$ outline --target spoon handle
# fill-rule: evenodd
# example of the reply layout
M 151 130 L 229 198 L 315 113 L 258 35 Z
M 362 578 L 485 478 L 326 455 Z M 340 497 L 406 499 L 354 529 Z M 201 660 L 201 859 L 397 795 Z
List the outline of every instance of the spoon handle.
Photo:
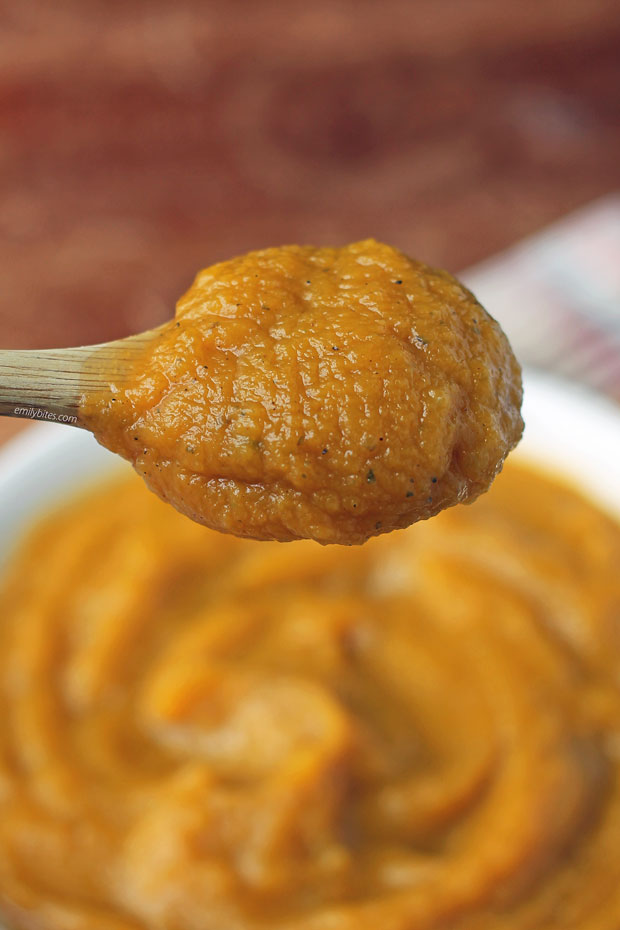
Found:
M 0 350 L 0 416 L 18 417 L 51 421 L 88 429 L 80 414 L 84 400 L 91 394 L 99 395 L 125 382 L 144 351 L 157 340 L 165 325 L 122 339 L 96 345 L 58 349 L 36 350 Z
M 0 415 L 58 422 L 84 428 L 79 415 L 80 405 L 85 392 L 91 389 L 98 390 L 107 386 L 98 373 L 88 372 L 87 360 L 93 355 L 93 347 L 41 350 L 0 350 Z

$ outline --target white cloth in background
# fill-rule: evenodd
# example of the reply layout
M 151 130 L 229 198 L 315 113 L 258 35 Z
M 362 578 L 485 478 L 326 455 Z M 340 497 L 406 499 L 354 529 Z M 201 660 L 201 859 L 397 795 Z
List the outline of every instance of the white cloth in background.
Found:
M 544 369 L 588 384 L 620 400 L 620 193 L 594 203 L 572 214 L 530 238 L 466 271 L 460 276 L 492 316 L 500 322 L 511 342 L 518 358 L 523 364 Z

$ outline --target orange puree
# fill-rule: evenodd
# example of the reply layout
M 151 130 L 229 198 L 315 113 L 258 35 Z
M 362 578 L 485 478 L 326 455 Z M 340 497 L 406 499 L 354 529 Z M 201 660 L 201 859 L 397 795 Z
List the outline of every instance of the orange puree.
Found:
M 194 520 L 235 535 L 283 541 L 310 537 L 322 543 L 362 543 L 369 537 L 403 527 L 486 491 L 522 432 L 520 370 L 502 330 L 454 277 L 412 260 L 393 248 L 368 239 L 342 248 L 283 247 L 254 252 L 203 270 L 178 305 L 175 319 L 163 327 L 112 394 L 85 397 L 81 416 L 102 444 L 130 460 L 152 490 Z
M 617 930 L 620 912 L 620 528 L 574 492 L 512 464 L 474 507 L 454 508 L 412 531 L 382 536 L 363 547 L 326 549 L 306 541 L 284 547 L 221 536 L 184 519 L 131 479 L 68 506 L 34 531 L 13 562 L 0 604 L 0 912 L 19 930 L 483 930 Z

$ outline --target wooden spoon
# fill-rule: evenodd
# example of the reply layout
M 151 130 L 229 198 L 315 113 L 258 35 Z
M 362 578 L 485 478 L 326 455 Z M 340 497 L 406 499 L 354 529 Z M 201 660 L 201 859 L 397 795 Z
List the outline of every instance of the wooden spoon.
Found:
M 145 348 L 160 333 L 160 327 L 130 337 L 97 345 L 47 350 L 0 350 L 0 416 L 50 421 L 90 430 L 81 416 L 82 401 L 87 393 L 111 391 L 127 380 L 133 362 Z

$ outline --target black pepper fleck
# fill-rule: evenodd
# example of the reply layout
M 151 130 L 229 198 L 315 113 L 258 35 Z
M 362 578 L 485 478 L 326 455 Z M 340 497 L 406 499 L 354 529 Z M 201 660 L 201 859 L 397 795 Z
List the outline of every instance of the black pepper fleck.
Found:
M 433 483 L 437 483 L 437 477 L 431 477 L 431 482 Z
M 382 525 L 381 521 L 377 521 L 375 524 L 375 529 L 380 529 Z
M 326 455 L 328 451 L 327 447 L 326 447 L 322 449 L 322 455 Z
M 395 282 L 395 284 L 400 285 L 402 284 L 402 280 L 401 279 L 397 279 Z
M 374 473 L 372 469 L 370 469 L 367 474 L 366 478 L 368 483 L 374 483 L 376 479 Z

